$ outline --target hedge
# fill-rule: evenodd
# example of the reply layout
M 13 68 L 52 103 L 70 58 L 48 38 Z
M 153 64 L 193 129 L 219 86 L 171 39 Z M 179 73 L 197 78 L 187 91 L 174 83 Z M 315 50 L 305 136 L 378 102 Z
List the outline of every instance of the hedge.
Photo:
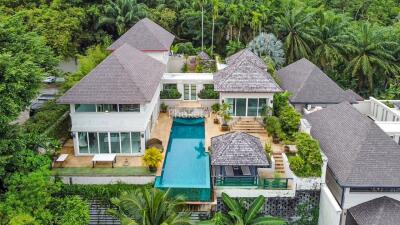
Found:
M 165 89 L 167 90 L 162 90 L 160 93 L 160 98 L 163 99 L 180 99 L 182 95 L 178 90 L 174 89 Z

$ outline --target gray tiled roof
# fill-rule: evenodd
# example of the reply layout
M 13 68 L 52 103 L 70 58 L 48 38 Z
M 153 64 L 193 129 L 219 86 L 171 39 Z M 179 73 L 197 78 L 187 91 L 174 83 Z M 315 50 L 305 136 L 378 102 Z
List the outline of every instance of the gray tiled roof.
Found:
M 341 186 L 354 187 L 400 187 L 400 146 L 382 130 L 376 125 L 374 121 L 361 113 L 346 101 L 339 104 L 330 106 L 322 110 L 314 112 L 305 116 L 311 125 L 311 135 L 318 140 L 322 150 L 328 158 L 328 166 L 332 171 L 337 180 Z
M 346 93 L 349 97 L 349 99 L 353 99 L 352 98 L 356 101 L 364 101 L 364 98 L 362 97 L 358 94 L 352 90 L 350 89 L 349 89 L 345 91 Z
M 159 25 L 147 18 L 143 18 L 145 19 L 140 20 L 125 33 L 112 44 L 107 50 L 114 50 L 126 43 L 137 49 L 144 51 L 145 50 L 161 51 L 169 50 L 175 36 L 163 28 Z
M 281 87 L 285 90 L 289 91 L 292 95 L 289 100 L 293 103 L 321 103 L 334 104 L 346 101 L 353 103 L 356 102 L 354 98 L 350 96 L 321 70 L 315 65 L 307 59 L 303 58 L 277 71 L 277 74 L 281 81 Z
M 377 198 L 373 200 L 360 204 L 349 209 L 351 214 L 357 223 L 359 225 L 400 225 L 400 201 L 390 198 L 386 196 L 382 196 L 384 197 Z
M 237 61 L 246 60 L 251 62 L 258 67 L 264 69 L 268 68 L 267 67 L 263 60 L 260 58 L 250 50 L 246 48 L 226 58 L 225 61 L 228 65 L 231 65 L 237 63 Z
M 252 92 L 250 93 L 259 92 L 263 93 L 270 92 L 281 92 L 282 90 L 274 80 L 268 72 L 260 68 L 255 65 L 250 61 L 243 59 L 244 60 L 239 60 L 214 74 L 214 88 L 216 91 L 227 92 Z
M 201 59 L 204 60 L 210 60 L 211 58 L 206 52 L 202 51 L 200 52 L 199 52 L 197 56 Z
M 269 165 L 264 149 L 261 143 L 259 138 L 246 133 L 240 132 L 232 132 L 217 136 L 211 138 L 211 146 L 212 150 L 211 155 L 211 165 L 246 165 L 265 166 Z
M 99 104 L 103 103 L 124 104 L 138 104 L 151 101 L 161 80 L 161 78 L 166 69 L 165 65 L 142 52 L 134 48 L 127 44 L 125 44 L 113 52 L 97 66 L 77 84 L 67 91 L 63 96 L 59 98 L 58 103 L 73 104 L 73 103 L 84 104 Z

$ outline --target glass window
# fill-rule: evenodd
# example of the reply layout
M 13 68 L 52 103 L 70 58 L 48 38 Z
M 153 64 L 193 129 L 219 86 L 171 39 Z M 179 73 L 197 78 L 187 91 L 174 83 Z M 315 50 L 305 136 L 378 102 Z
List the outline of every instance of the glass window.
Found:
M 99 133 L 99 145 L 100 153 L 109 153 L 109 144 L 108 133 Z
M 75 111 L 78 112 L 96 112 L 96 105 L 94 104 L 75 104 Z
M 119 107 L 119 112 L 140 112 L 140 104 L 120 104 Z
M 171 83 L 167 84 L 163 84 L 163 90 L 166 90 L 177 89 L 177 84 Z
M 191 84 L 191 100 L 196 100 L 197 99 L 196 90 L 196 85 L 195 84 Z
M 190 94 L 190 88 L 189 84 L 184 84 L 184 100 L 189 100 Z
M 267 99 L 265 98 L 261 98 L 259 99 L 258 110 L 258 116 L 262 116 L 263 111 L 264 107 L 268 105 L 267 103 Z
M 236 116 L 246 116 L 246 99 L 244 98 L 237 98 L 236 101 Z
M 95 154 L 99 153 L 98 142 L 98 138 L 97 133 L 93 133 L 89 132 L 88 134 L 89 140 L 88 138 L 89 142 L 89 149 L 90 153 Z
M 247 112 L 247 116 L 257 116 L 258 104 L 258 99 L 254 98 L 249 98 L 248 101 Z
M 131 135 L 132 152 L 132 153 L 136 153 L 140 152 L 141 148 L 141 142 L 140 133 L 138 132 L 132 132 Z
M 120 137 L 119 133 L 110 133 L 111 152 L 112 153 L 118 153 L 122 152 L 120 150 Z
M 235 115 L 235 99 L 233 98 L 229 98 L 225 100 L 227 101 L 225 102 L 229 105 L 230 105 L 229 113 L 232 115 Z
M 87 132 L 78 132 L 78 137 L 79 149 L 79 153 L 88 153 L 88 144 L 87 139 L 88 141 Z
M 97 112 L 117 112 L 118 110 L 117 104 L 98 104 L 97 107 Z
M 121 133 L 121 153 L 131 153 L 130 138 L 130 134 L 128 133 Z

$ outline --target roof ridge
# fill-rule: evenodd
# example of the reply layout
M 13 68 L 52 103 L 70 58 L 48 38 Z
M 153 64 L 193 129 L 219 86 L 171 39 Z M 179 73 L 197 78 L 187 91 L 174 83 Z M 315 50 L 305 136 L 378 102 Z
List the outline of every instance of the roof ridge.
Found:
M 293 94 L 293 98 L 297 97 L 298 95 L 303 89 L 308 80 L 310 79 L 312 72 L 314 72 L 317 68 L 313 63 L 312 66 L 315 67 L 311 70 L 310 71 L 308 74 L 306 79 L 304 79 L 304 80 L 299 87 L 298 90 L 294 96 Z
M 161 26 L 148 18 L 146 17 L 141 20 L 144 25 L 149 32 L 151 33 L 158 43 L 162 45 L 164 47 L 168 49 L 167 45 L 166 47 L 165 45 L 166 44 L 162 43 L 152 29 L 148 26 L 148 22 L 150 22 L 154 23 L 159 26 Z M 163 29 L 165 29 L 164 27 Z

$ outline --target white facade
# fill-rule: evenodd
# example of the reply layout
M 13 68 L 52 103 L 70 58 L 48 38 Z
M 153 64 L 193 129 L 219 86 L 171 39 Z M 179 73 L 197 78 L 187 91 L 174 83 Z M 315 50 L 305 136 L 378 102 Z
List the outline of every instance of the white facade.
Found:
M 170 52 L 168 51 L 143 51 L 145 54 L 161 62 L 166 65 L 168 64 L 169 56 Z

